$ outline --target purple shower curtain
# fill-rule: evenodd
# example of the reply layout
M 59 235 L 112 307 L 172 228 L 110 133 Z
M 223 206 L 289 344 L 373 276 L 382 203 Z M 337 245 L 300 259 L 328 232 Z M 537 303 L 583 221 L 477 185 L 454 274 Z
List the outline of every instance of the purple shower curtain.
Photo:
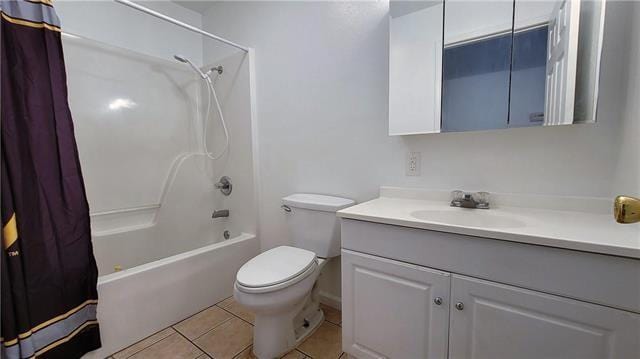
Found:
M 92 248 L 88 207 L 67 97 L 66 78 L 59 22 L 50 0 L 0 0 L 1 84 L 1 196 L 2 242 L 1 272 L 2 357 L 6 359 L 23 358 L 77 358 L 100 347 L 99 327 L 96 318 L 97 296 L 97 269 Z

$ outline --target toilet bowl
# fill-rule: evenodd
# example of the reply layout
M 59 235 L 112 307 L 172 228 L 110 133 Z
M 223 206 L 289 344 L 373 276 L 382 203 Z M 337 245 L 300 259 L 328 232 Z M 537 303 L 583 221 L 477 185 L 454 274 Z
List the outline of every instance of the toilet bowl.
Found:
M 317 258 L 313 252 L 293 247 L 281 246 L 265 252 L 249 261 L 238 273 L 234 291 L 235 300 L 250 309 L 255 314 L 254 333 L 254 353 L 259 358 L 274 358 L 284 354 L 294 348 L 311 333 L 324 319 L 317 296 L 317 292 L 312 290 L 325 260 Z M 265 269 L 275 266 L 279 268 L 271 271 Z M 308 260 L 307 264 L 299 259 Z M 299 313 L 305 313 L 302 317 Z
M 329 259 L 339 256 L 340 252 L 339 224 L 335 215 L 336 211 L 356 203 L 352 200 L 336 197 L 312 194 L 296 194 L 283 198 L 283 207 L 287 216 L 287 223 L 295 246 L 280 246 L 262 253 L 245 263 L 237 273 L 234 289 L 234 297 L 236 301 L 251 310 L 255 314 L 253 352 L 260 359 L 278 358 L 293 349 L 311 334 L 324 321 L 324 315 L 319 306 L 319 291 L 317 285 L 317 280 L 322 269 Z

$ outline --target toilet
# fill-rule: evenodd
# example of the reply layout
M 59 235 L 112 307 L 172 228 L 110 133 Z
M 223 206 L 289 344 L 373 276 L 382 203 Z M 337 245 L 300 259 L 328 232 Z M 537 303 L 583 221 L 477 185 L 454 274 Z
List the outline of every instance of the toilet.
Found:
M 355 204 L 353 200 L 337 197 L 315 194 L 293 194 L 282 199 L 282 207 L 286 216 L 286 221 L 294 246 L 280 246 L 261 253 L 244 264 L 237 273 L 234 288 L 234 296 L 235 300 L 252 311 L 255 315 L 253 352 L 260 359 L 278 358 L 293 349 L 312 333 L 324 321 L 324 315 L 319 306 L 319 297 L 316 282 L 320 272 L 329 259 L 340 256 L 340 227 L 335 212 Z

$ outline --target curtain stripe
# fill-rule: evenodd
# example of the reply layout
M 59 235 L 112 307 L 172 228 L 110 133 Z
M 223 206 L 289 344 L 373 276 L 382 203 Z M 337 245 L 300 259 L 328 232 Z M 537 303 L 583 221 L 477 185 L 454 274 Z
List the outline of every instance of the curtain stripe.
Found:
M 14 19 L 18 19 L 34 23 L 43 23 L 60 28 L 60 21 L 55 12 L 53 7 L 44 3 L 37 3 L 24 0 L 14 0 L 10 1 L 4 0 L 0 0 L 0 9 L 9 16 Z
M 34 327 L 30 330 L 26 332 L 19 334 L 17 338 L 5 341 L 2 337 L 2 343 L 5 347 L 9 347 L 18 343 L 18 339 L 25 339 L 29 337 L 33 334 L 44 328 L 67 318 L 89 305 L 97 305 L 98 300 L 88 300 L 64 314 L 60 315 L 38 325 Z
M 25 358 L 29 359 L 38 357 L 55 348 L 71 340 L 79 333 L 84 329 L 92 325 L 97 325 L 99 321 L 95 320 L 88 320 L 78 327 L 73 331 L 64 337 L 60 338 L 55 341 L 36 351 L 31 345 L 30 350 L 25 350 L 25 347 L 14 346 L 9 348 L 5 348 L 3 352 L 3 357 L 7 359 L 18 359 Z
M 15 355 L 23 357 L 29 357 L 33 355 L 38 355 L 57 346 L 67 342 L 90 323 L 97 323 L 96 319 L 96 304 L 85 307 L 64 320 L 51 325 L 36 333 L 31 333 L 25 338 L 20 338 L 17 342 L 10 346 L 3 347 L 3 356 L 11 357 Z
M 31 3 L 39 4 L 43 4 L 47 6 L 53 6 L 53 2 L 50 0 L 25 0 Z
M 42 355 L 44 353 L 70 340 L 76 335 L 84 329 L 90 325 L 94 325 L 98 324 L 98 320 L 91 320 L 86 322 L 75 330 L 72 333 L 65 337 L 60 339 L 57 341 L 42 349 L 35 353 L 36 356 Z
M 38 28 L 42 29 L 42 28 L 53 31 L 60 32 L 62 31 L 59 27 L 42 22 L 34 22 L 26 20 L 11 17 L 4 12 L 0 12 L 2 19 L 14 24 L 26 26 L 34 28 Z

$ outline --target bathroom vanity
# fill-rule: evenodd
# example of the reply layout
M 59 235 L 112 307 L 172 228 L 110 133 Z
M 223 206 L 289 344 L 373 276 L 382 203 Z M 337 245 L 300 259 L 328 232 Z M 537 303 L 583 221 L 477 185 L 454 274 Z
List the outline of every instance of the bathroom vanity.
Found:
M 616 224 L 611 214 L 611 204 L 600 199 L 556 198 L 533 196 L 492 195 L 491 210 L 449 207 L 448 193 L 382 188 L 380 198 L 339 211 L 338 216 L 342 218 L 342 280 L 343 350 L 355 358 L 638 358 L 640 354 L 640 231 L 638 226 Z

